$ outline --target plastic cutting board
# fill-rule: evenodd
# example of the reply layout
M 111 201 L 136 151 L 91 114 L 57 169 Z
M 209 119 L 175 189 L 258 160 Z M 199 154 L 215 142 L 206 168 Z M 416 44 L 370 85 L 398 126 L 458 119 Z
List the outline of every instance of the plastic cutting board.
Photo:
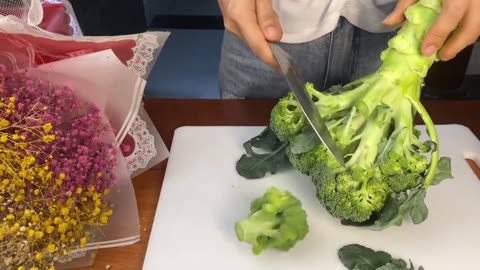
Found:
M 144 270 L 185 270 L 200 269 L 223 270 L 336 270 L 346 269 L 337 258 L 337 250 L 345 244 L 356 243 L 389 252 L 392 256 L 412 261 L 416 266 L 421 265 L 427 270 L 480 269 L 479 259 L 480 255 L 480 182 L 464 159 L 469 158 L 480 164 L 480 142 L 468 128 L 458 125 L 439 125 L 437 129 L 441 146 L 439 154 L 452 157 L 452 172 L 455 177 L 429 189 L 426 201 L 429 211 L 429 218 L 422 225 L 414 225 L 407 221 L 400 227 L 394 227 L 378 232 L 362 228 L 342 226 L 324 210 L 314 195 L 313 185 L 308 178 L 293 170 L 280 173 L 257 180 L 247 180 L 236 174 L 235 163 L 243 153 L 242 143 L 258 134 L 265 127 L 182 127 L 176 130 L 144 264 Z M 250 245 L 237 241 L 233 224 L 248 215 L 251 200 L 261 196 L 270 185 L 288 190 L 300 199 L 307 212 L 310 231 L 305 239 L 288 252 L 268 250 L 257 256 L 252 255 Z M 424 126 L 418 126 L 424 135 Z

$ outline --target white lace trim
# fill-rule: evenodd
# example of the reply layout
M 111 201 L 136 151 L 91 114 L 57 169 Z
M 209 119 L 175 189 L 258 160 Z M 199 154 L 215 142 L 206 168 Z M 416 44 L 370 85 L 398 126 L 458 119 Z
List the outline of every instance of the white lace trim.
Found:
M 136 45 L 132 50 L 134 55 L 131 59 L 127 61 L 127 66 L 133 71 L 140 77 L 143 77 L 147 72 L 147 68 L 153 59 L 153 55 L 155 51 L 159 46 L 156 35 L 147 34 L 149 33 L 139 34 Z
M 147 128 L 146 122 L 137 115 L 129 131 L 128 130 L 128 135 L 132 137 L 134 141 L 134 150 L 130 155 L 125 157 L 126 162 L 128 170 L 131 173 L 138 169 L 145 168 L 153 157 L 157 156 L 157 150 L 155 146 L 155 141 L 154 137 Z

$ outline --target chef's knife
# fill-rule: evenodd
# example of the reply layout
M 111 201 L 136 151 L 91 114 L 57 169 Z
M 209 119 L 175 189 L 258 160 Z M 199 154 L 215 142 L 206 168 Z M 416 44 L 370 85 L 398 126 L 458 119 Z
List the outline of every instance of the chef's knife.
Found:
M 300 78 L 291 58 L 278 44 L 273 43 L 269 43 L 274 56 L 279 64 L 280 68 L 292 90 L 305 115 L 315 132 L 326 147 L 339 163 L 344 167 L 345 165 L 342 152 L 333 139 L 327 127 L 325 122 L 321 117 L 316 107 L 306 89 L 304 84 Z

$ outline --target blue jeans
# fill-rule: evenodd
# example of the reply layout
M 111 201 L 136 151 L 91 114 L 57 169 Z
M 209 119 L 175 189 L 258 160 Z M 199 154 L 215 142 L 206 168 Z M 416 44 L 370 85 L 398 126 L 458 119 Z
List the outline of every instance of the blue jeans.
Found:
M 317 90 L 326 89 L 332 85 L 345 84 L 353 80 L 373 72 L 381 65 L 380 53 L 387 48 L 389 39 L 394 36 L 396 32 L 386 33 L 369 33 L 354 26 L 341 17 L 335 30 L 330 33 L 310 42 L 295 44 L 280 44 L 292 57 L 304 81 L 313 83 Z M 290 89 L 283 76 L 272 69 L 262 61 L 238 38 L 229 32 L 225 31 L 219 68 L 219 88 L 221 97 L 225 99 L 250 99 L 254 98 L 261 99 L 279 98 L 285 96 Z

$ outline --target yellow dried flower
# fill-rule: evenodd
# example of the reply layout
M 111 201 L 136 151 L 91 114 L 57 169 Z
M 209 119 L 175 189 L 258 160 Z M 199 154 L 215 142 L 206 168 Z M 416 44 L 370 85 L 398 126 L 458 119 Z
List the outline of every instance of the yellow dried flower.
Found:
M 42 139 L 45 143 L 49 143 L 55 140 L 56 136 L 55 138 L 55 135 L 44 135 L 42 138 Z
M 1 120 L 0 118 L 0 128 L 4 128 L 9 126 L 10 124 L 11 123 L 7 120 L 2 118 Z
M 47 247 L 47 251 L 50 253 L 54 253 L 56 249 L 56 246 L 52 244 L 49 244 Z
M 80 247 L 82 248 L 86 247 L 87 240 L 86 237 L 82 237 L 84 238 L 81 238 L 80 243 Z
M 61 223 L 62 221 L 63 220 L 59 217 L 55 217 L 53 222 L 55 223 L 53 224 L 57 224 L 57 225 Z
M 51 123 L 46 123 L 48 124 L 43 125 L 43 127 L 42 127 L 45 132 L 49 132 L 53 127 Z
M 65 207 L 61 209 L 61 214 L 65 216 L 66 216 L 70 213 L 70 209 L 69 209 Z
M 48 234 L 51 234 L 54 230 L 55 228 L 52 226 L 47 226 L 46 230 Z
M 44 235 L 44 233 L 40 231 L 36 231 L 35 233 L 35 237 L 38 239 L 41 239 Z
M 66 223 L 61 223 L 60 225 L 59 223 L 58 230 L 60 233 L 65 233 L 68 228 L 68 224 Z
M 104 216 L 103 215 L 100 219 L 102 224 L 107 224 L 108 222 L 108 217 Z
M 97 216 L 100 212 L 101 211 L 99 207 L 95 207 L 94 211 L 92 212 L 92 216 Z

